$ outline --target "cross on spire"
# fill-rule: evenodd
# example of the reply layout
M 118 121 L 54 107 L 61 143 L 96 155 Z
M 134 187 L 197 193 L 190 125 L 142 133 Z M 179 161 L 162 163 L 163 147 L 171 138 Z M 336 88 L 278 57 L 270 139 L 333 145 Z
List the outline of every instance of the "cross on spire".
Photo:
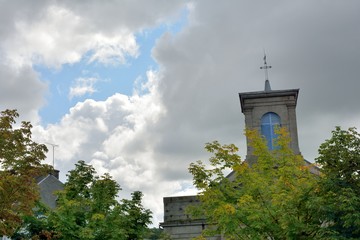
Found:
M 266 59 L 266 55 L 264 52 L 264 59 L 263 57 L 264 62 L 264 66 L 260 67 L 260 69 L 264 69 L 265 73 L 265 80 L 268 80 L 268 69 L 272 68 L 272 66 L 268 66 L 267 63 Z
M 272 66 L 268 66 L 267 64 L 265 51 L 264 53 L 264 59 L 263 57 L 264 62 L 264 66 L 260 67 L 260 69 L 264 69 L 265 75 L 265 90 L 266 92 L 271 91 L 270 83 L 268 79 L 268 69 L 271 68 L 272 68 Z

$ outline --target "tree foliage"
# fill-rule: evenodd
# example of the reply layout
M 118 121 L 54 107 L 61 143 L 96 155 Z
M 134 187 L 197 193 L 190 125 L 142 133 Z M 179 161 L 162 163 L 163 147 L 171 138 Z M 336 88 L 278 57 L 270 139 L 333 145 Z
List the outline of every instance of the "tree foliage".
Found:
M 319 149 L 319 156 L 316 160 L 321 166 L 322 178 L 320 179 L 319 204 L 321 207 L 318 209 L 320 216 L 326 224 L 327 228 L 333 232 L 332 239 L 360 239 L 360 135 L 354 127 L 347 130 L 343 130 L 338 126 L 332 133 L 332 137 L 324 142 Z
M 316 214 L 313 214 L 314 193 L 317 187 L 317 177 L 309 171 L 309 166 L 304 166 L 304 161 L 302 157 L 293 153 L 289 146 L 290 137 L 285 129 L 278 129 L 277 147 L 274 151 L 269 151 L 263 138 L 255 131 L 246 131 L 251 146 L 254 148 L 254 154 L 257 158 L 256 163 L 250 166 L 237 155 L 238 149 L 233 145 L 220 145 L 217 141 L 206 144 L 206 149 L 214 155 L 210 159 L 210 168 L 200 161 L 190 165 L 189 171 L 193 176 L 195 185 L 201 192 L 199 196 L 201 205 L 191 207 L 188 211 L 195 217 L 205 217 L 211 226 L 203 232 L 203 236 L 213 236 L 220 233 L 228 239 L 322 239 L 326 234 L 327 229 L 321 227 L 322 223 Z M 232 169 L 234 178 L 227 178 L 224 173 L 226 169 Z
M 12 236 L 12 239 L 112 239 L 120 240 L 142 239 L 147 229 L 147 225 L 151 223 L 151 211 L 142 206 L 142 193 L 138 191 L 134 192 L 131 199 L 118 200 L 118 194 L 121 189 L 118 183 L 108 174 L 98 177 L 94 168 L 83 161 L 79 161 L 75 166 L 75 169 L 70 171 L 63 191 L 58 192 L 57 208 L 52 210 L 43 205 L 39 200 L 38 186 L 34 178 L 47 173 L 52 169 L 48 166 L 42 165 L 41 161 L 45 159 L 47 150 L 46 146 L 32 141 L 31 136 L 31 124 L 23 121 L 18 128 L 13 127 L 16 123 L 15 119 L 19 116 L 15 109 L 1 112 L 0 121 L 0 235 Z
M 33 214 L 23 216 L 23 222 L 21 227 L 19 227 L 11 237 L 11 239 L 16 240 L 32 239 L 33 240 L 55 240 L 60 239 L 60 235 L 49 222 L 47 217 L 51 210 L 45 205 L 39 201 L 37 201 L 34 209 Z
M 118 194 L 121 189 L 118 183 L 108 174 L 98 177 L 94 168 L 83 161 L 79 161 L 76 165 L 75 169 L 70 171 L 68 175 L 68 180 L 65 184 L 64 190 L 59 192 L 58 206 L 49 216 L 48 221 L 61 237 L 59 239 L 117 239 L 121 240 L 142 239 L 144 235 L 151 218 L 151 211 L 142 207 L 142 193 L 137 191 L 133 193 L 131 200 L 124 199 L 120 201 L 117 200 Z
M 149 228 L 147 231 L 146 235 L 145 235 L 144 239 L 153 240 L 161 240 L 159 239 L 166 240 L 171 240 L 170 236 L 166 233 L 165 233 L 163 229 L 159 228 Z
M 19 115 L 16 110 L 6 110 L 1 112 L 0 119 L 0 236 L 5 235 L 11 235 L 22 222 L 22 216 L 31 214 L 33 208 L 39 197 L 37 185 L 35 181 L 35 177 L 44 174 L 49 169 L 40 163 L 45 159 L 47 150 L 46 146 L 33 141 L 31 132 L 32 126 L 29 122 L 22 122 L 20 126 L 16 128 L 14 126 Z

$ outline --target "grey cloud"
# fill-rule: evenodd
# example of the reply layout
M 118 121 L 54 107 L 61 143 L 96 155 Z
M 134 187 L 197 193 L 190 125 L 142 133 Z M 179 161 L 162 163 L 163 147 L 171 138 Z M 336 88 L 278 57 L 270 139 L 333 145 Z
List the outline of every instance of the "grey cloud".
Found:
M 164 173 L 170 180 L 174 176 L 184 179 L 188 176 L 186 165 L 196 160 L 196 156 L 205 156 L 201 147 L 207 141 L 218 139 L 226 143 L 233 142 L 239 145 L 243 155 L 245 146 L 242 130 L 244 126 L 238 98 L 237 92 L 264 90 L 264 74 L 258 67 L 262 65 L 263 47 L 267 51 L 269 63 L 273 66 L 269 74 L 273 89 L 300 88 L 298 111 L 299 140 L 303 155 L 310 160 L 314 159 L 319 144 L 328 136 L 335 125 L 359 125 L 357 121 L 343 121 L 360 115 L 358 109 L 360 83 L 358 73 L 360 48 L 358 47 L 360 34 L 357 24 L 360 20 L 359 9 L 360 5 L 357 1 L 316 3 L 309 1 L 294 2 L 278 1 L 274 4 L 261 1 L 246 2 L 242 1 L 231 1 L 209 4 L 209 1 L 197 1 L 190 17 L 190 25 L 176 36 L 164 35 L 152 53 L 163 68 L 160 91 L 168 113 L 157 126 L 162 126 L 157 133 L 162 141 L 156 146 L 157 151 L 176 156 L 167 159 L 170 172 Z M 182 167 L 172 167 L 174 164 Z
M 94 0 L 84 2 L 82 1 L 68 1 L 62 1 L 57 3 L 71 9 L 78 14 L 86 19 L 86 22 L 91 23 L 96 30 L 115 32 L 113 30 L 128 29 L 132 31 L 137 31 L 137 30 L 155 26 L 155 25 L 163 22 L 170 16 L 178 12 L 184 4 L 184 1 L 174 0 L 176 1 L 156 0 L 143 1 L 135 0 L 123 0 L 121 1 L 117 0 L 105 1 L 101 2 Z
M 21 120 L 32 121 L 33 124 L 40 120 L 36 109 L 39 109 L 45 103 L 44 96 L 47 89 L 47 84 L 41 81 L 38 75 L 31 67 L 27 66 L 23 66 L 19 68 L 13 68 L 9 66 L 4 63 L 0 64 L 0 106 L 1 110 L 10 109 L 17 109 L 21 116 Z

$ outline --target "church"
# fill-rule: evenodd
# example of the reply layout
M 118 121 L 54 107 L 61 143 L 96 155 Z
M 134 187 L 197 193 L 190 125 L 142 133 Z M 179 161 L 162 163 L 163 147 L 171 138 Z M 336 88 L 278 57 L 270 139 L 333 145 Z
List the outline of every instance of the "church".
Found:
M 301 154 L 299 147 L 298 140 L 296 113 L 296 109 L 299 89 L 272 90 L 267 75 L 267 69 L 272 67 L 267 65 L 266 60 L 264 56 L 264 66 L 260 68 L 265 70 L 265 86 L 263 91 L 245 92 L 239 93 L 241 111 L 245 117 L 245 127 L 251 129 L 257 129 L 265 138 L 269 149 L 274 149 L 273 140 L 276 136 L 274 131 L 277 126 L 285 127 L 289 131 L 291 142 L 291 148 L 295 154 Z M 200 235 L 202 231 L 207 227 L 206 219 L 192 219 L 186 214 L 185 210 L 187 206 L 200 203 L 197 196 L 182 196 L 178 197 L 163 197 L 164 211 L 164 222 L 159 224 L 171 238 L 175 240 L 188 240 Z M 253 155 L 253 149 L 247 144 L 247 154 L 245 160 L 251 165 L 256 159 Z M 208 239 L 213 240 L 221 240 L 222 236 L 216 236 Z M 310 172 L 318 173 L 318 169 L 313 168 Z M 231 172 L 228 176 L 230 179 L 234 177 Z M 305 161 L 305 165 L 311 164 Z

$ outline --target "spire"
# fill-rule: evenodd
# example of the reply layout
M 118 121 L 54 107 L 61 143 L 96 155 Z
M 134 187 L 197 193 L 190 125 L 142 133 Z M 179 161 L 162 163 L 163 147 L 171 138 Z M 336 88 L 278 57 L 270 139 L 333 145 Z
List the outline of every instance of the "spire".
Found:
M 264 62 L 264 66 L 260 67 L 260 69 L 264 69 L 265 75 L 265 92 L 271 91 L 270 83 L 268 79 L 268 69 L 271 68 L 272 68 L 272 66 L 268 66 L 267 64 L 265 50 L 264 52 L 264 59 L 263 57 Z
M 265 92 L 270 92 L 271 90 L 271 88 L 269 80 L 266 80 L 265 83 Z

